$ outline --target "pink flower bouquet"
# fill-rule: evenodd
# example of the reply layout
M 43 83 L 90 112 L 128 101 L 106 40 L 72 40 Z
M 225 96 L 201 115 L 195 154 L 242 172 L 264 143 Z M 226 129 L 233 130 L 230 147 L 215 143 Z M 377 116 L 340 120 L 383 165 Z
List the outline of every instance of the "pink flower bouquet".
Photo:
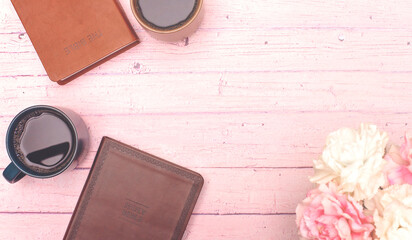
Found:
M 388 137 L 386 133 L 379 131 L 375 125 L 361 124 L 360 129 L 343 128 L 331 133 L 328 137 L 322 155 L 314 161 L 314 168 L 315 174 L 309 179 L 313 182 L 318 184 L 318 188 L 311 190 L 303 201 L 296 208 L 296 221 L 301 239 L 340 240 L 367 240 L 371 239 L 382 240 L 412 240 L 412 138 L 405 137 L 400 147 L 393 145 L 388 147 Z

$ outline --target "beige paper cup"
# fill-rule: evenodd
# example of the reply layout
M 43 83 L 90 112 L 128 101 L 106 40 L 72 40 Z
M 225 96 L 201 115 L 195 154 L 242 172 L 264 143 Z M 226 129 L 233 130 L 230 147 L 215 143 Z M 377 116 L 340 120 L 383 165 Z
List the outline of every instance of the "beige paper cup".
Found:
M 139 6 L 138 3 L 139 0 L 131 0 L 130 2 L 132 11 L 135 17 L 141 26 L 153 37 L 159 40 L 166 41 L 178 41 L 183 39 L 189 36 L 196 31 L 200 24 L 203 17 L 203 0 L 197 0 L 192 12 L 190 16 L 186 20 L 175 25 L 170 27 L 159 27 L 145 19 Z

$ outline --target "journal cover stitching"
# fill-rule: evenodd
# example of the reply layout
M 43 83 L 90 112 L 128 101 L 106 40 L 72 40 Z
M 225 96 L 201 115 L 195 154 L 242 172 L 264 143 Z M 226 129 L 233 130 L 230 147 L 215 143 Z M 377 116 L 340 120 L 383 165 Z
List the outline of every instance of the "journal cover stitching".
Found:
M 173 234 L 172 239 L 178 239 L 184 229 L 184 224 L 190 212 L 192 205 L 196 200 L 196 198 L 199 187 L 201 187 L 202 179 L 197 175 L 183 170 L 171 164 L 164 162 L 153 157 L 148 156 L 145 154 L 129 148 L 131 147 L 122 145 L 108 138 L 105 143 L 101 152 L 101 160 L 97 162 L 94 170 L 90 179 L 90 183 L 85 193 L 85 196 L 78 211 L 77 218 L 74 220 L 73 229 L 67 239 L 75 239 L 79 229 L 81 223 L 89 202 L 93 193 L 94 188 L 99 175 L 102 168 L 107 157 L 108 153 L 111 148 L 147 162 L 159 168 L 162 168 L 193 181 L 194 183 L 191 188 L 190 192 L 187 198 L 181 215 L 176 226 Z

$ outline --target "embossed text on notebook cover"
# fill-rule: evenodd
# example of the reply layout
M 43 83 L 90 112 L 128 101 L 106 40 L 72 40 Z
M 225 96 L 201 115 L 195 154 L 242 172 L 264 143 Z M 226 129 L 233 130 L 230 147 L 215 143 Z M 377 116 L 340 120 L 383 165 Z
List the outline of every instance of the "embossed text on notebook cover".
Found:
M 92 167 L 66 232 L 64 239 L 69 240 L 77 239 L 82 240 L 107 239 L 138 240 L 156 240 L 181 239 L 193 210 L 203 184 L 203 178 L 197 173 L 121 143 L 105 136 L 101 143 Z
M 135 33 L 123 12 L 123 10 L 116 0 L 11 0 L 18 15 L 42 63 L 50 79 L 61 84 L 73 79 L 75 77 L 98 64 L 138 43 L 138 39 Z

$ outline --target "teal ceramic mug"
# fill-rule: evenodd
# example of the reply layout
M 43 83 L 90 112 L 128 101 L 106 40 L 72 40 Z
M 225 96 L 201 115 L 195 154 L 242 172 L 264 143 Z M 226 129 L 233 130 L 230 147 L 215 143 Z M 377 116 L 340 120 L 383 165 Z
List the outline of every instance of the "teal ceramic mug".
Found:
M 4 178 L 11 183 L 15 183 L 27 175 L 37 178 L 49 178 L 60 174 L 70 167 L 74 168 L 77 164 L 78 160 L 85 155 L 89 140 L 87 128 L 80 116 L 69 109 L 43 105 L 36 105 L 28 108 L 22 111 L 14 117 L 10 124 L 6 134 L 6 148 L 11 162 L 3 172 Z

